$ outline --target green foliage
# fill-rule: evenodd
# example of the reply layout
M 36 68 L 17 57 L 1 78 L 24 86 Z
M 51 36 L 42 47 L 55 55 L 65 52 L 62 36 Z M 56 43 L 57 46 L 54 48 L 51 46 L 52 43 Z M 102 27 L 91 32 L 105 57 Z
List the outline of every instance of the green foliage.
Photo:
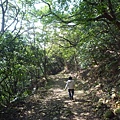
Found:
M 120 115 L 120 108 L 119 108 L 115 110 L 115 114 Z
M 27 95 L 31 94 L 31 92 L 33 88 L 29 88 L 33 85 L 31 85 L 31 81 L 42 76 L 43 76 L 43 71 L 42 73 L 43 66 L 40 66 L 42 68 L 39 68 L 39 65 L 42 63 L 43 51 L 44 50 L 38 50 L 40 49 L 28 45 L 23 41 L 22 37 L 14 38 L 14 36 L 9 32 L 7 32 L 1 37 L 0 42 L 0 64 L 1 67 L 0 71 L 1 75 L 0 73 L 0 104 L 3 105 L 7 105 L 11 102 L 17 99 L 20 99 L 27 96 Z M 35 87 L 34 85 L 33 87 Z M 37 55 L 39 56 L 36 56 Z
M 116 1 L 117 4 L 115 4 L 112 0 L 110 4 L 106 1 L 102 2 L 98 1 L 99 2 L 91 1 L 92 2 L 84 1 L 79 1 L 79 4 L 73 4 L 73 7 L 71 12 L 69 15 L 69 11 L 68 9 L 66 13 L 62 13 L 62 9 L 63 11 L 68 1 L 58 1 L 60 4 L 59 8 L 54 7 L 55 15 L 56 13 L 57 19 L 55 19 L 61 21 L 59 22 L 67 23 L 72 22 L 76 24 L 84 23 L 85 24 L 81 27 L 84 29 L 79 29 L 79 25 L 78 27 L 77 25 L 79 33 L 76 36 L 80 34 L 81 34 L 82 38 L 83 39 L 79 38 L 79 40 L 81 40 L 78 44 L 78 48 L 80 52 L 79 51 L 80 56 L 82 63 L 81 61 L 82 66 L 87 66 L 96 64 L 100 64 L 98 63 L 102 61 L 100 60 L 107 61 L 105 60 L 107 57 L 111 57 L 111 55 L 108 56 L 107 51 L 113 51 L 113 48 L 111 48 L 111 44 L 112 44 L 116 41 L 112 41 L 113 39 L 112 37 L 117 35 L 118 33 L 117 34 L 115 33 L 111 35 L 111 32 L 116 31 L 116 30 L 115 26 L 112 25 L 108 26 L 107 25 L 101 17 L 100 22 L 98 21 L 97 23 L 97 21 L 102 14 L 104 14 L 104 10 L 108 10 L 106 11 L 110 12 L 110 7 L 113 7 L 112 9 L 116 9 L 114 7 L 118 7 L 119 3 L 117 0 Z M 103 16 L 107 19 L 105 20 L 111 22 L 111 20 L 105 16 Z M 111 30 L 112 26 L 115 29 Z M 53 5 L 56 6 L 57 4 L 57 3 Z M 109 6 L 112 4 L 113 6 Z M 96 20 L 96 22 L 93 21 Z M 73 32 L 75 32 L 74 29 Z M 79 31 L 82 30 L 82 32 Z M 61 11 L 61 14 L 58 13 L 60 13 Z M 69 21 L 68 19 L 69 17 Z M 55 21 L 54 19 L 53 21 Z M 111 23 L 113 24 L 113 22 Z M 117 47 L 116 49 L 118 49 Z M 115 56 L 117 56 L 116 54 Z M 107 62 L 106 64 L 108 64 Z M 69 38 L 70 40 L 70 37 Z
M 0 42 L 1 42 L 1 48 L 0 46 L 1 55 L 0 59 L 1 67 L 0 73 L 1 73 L 0 77 L 1 79 L 0 84 L 1 82 L 0 89 L 1 93 L 1 97 L 0 102 L 1 100 L 2 104 L 6 104 L 10 103 L 10 102 L 14 97 L 15 94 L 17 94 L 17 91 L 21 90 L 22 86 L 18 86 L 18 85 L 20 82 L 23 83 L 23 79 L 24 79 L 26 73 L 25 68 L 20 62 L 21 62 L 20 58 L 19 60 L 20 52 L 22 52 L 23 46 L 21 46 L 25 44 L 19 41 L 17 40 L 19 39 L 14 39 L 14 38 L 11 33 L 6 33 L 3 37 Z M 19 45 L 20 43 L 20 47 Z
M 114 114 L 112 110 L 107 110 L 104 114 L 104 118 L 106 119 L 110 118 L 108 119 L 112 119 L 114 116 Z

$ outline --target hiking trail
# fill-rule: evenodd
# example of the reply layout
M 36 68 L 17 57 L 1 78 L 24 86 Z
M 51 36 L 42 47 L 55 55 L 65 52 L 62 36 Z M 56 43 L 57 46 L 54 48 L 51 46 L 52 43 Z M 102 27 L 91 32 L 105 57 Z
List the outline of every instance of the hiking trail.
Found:
M 23 104 L 18 104 L 16 108 L 13 110 L 17 110 L 18 115 L 16 112 L 12 114 L 13 118 L 7 120 L 102 120 L 96 115 L 95 111 L 94 100 L 93 102 L 94 96 L 92 98 L 92 95 L 90 91 L 91 88 L 89 83 L 84 80 L 80 79 L 75 79 L 73 76 L 73 78 L 75 81 L 75 91 L 74 100 L 69 100 L 68 93 L 67 89 L 65 92 L 64 87 L 69 76 L 70 75 L 61 73 L 56 75 L 51 75 L 49 79 L 50 81 L 50 82 L 48 86 L 50 88 L 46 88 L 49 90 L 41 89 L 39 89 L 36 93 L 27 98 Z

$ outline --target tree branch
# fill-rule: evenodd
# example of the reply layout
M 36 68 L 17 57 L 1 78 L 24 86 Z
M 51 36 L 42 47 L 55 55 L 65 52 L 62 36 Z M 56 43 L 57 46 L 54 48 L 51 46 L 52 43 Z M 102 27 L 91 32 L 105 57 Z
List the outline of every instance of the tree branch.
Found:
M 70 45 L 72 45 L 72 46 L 76 46 L 75 42 L 73 42 L 66 38 L 63 37 L 62 36 L 59 36 L 60 38 L 63 38 L 60 41 L 64 41 L 64 40 L 67 41 Z M 62 40 L 63 39 L 63 40 Z
M 108 0 L 109 8 L 111 16 L 116 20 L 115 12 L 113 11 L 113 7 L 111 1 L 112 0 Z

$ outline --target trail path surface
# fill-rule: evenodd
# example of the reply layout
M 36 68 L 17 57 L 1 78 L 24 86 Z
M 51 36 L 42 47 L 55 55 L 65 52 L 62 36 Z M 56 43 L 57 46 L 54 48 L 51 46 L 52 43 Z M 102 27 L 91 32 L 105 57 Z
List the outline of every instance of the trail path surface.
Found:
M 84 82 L 86 81 L 79 80 L 75 80 L 76 84 L 76 87 L 74 99 L 73 101 L 69 100 L 68 96 L 68 92 L 63 90 L 65 86 L 66 81 L 68 77 L 68 75 L 66 74 L 60 74 L 56 75 L 50 76 L 51 83 L 49 85 L 50 87 L 48 91 L 47 92 L 43 90 L 44 91 L 39 91 L 27 101 L 27 105 L 29 105 L 24 109 L 24 113 L 25 114 L 21 115 L 21 119 L 28 120 L 100 120 L 95 114 L 93 100 L 90 93 L 89 92 L 89 83 Z M 42 97 L 39 93 L 43 94 L 43 96 Z
M 48 91 L 40 89 L 33 95 L 27 99 L 25 103 L 18 105 L 17 106 L 15 110 L 17 110 L 19 114 L 14 114 L 13 116 L 15 117 L 6 120 L 100 120 L 100 118 L 97 118 L 97 117 L 94 110 L 95 109 L 94 106 L 93 98 L 91 97 L 91 93 L 89 92 L 89 88 L 90 84 L 85 82 L 85 81 L 78 79 L 80 80 L 75 80 L 76 84 L 74 99 L 73 101 L 69 100 L 68 96 L 68 92 L 63 90 L 65 86 L 66 81 L 68 77 L 68 75 L 66 74 L 60 74 L 56 75 L 50 76 L 50 81 Z

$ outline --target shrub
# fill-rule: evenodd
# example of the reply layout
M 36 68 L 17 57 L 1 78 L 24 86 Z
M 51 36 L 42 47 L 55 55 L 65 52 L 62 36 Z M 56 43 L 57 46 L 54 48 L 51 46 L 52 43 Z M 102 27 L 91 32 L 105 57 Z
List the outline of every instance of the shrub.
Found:
M 106 119 L 113 118 L 114 116 L 114 114 L 112 110 L 107 110 L 106 112 L 105 110 L 104 117 Z

